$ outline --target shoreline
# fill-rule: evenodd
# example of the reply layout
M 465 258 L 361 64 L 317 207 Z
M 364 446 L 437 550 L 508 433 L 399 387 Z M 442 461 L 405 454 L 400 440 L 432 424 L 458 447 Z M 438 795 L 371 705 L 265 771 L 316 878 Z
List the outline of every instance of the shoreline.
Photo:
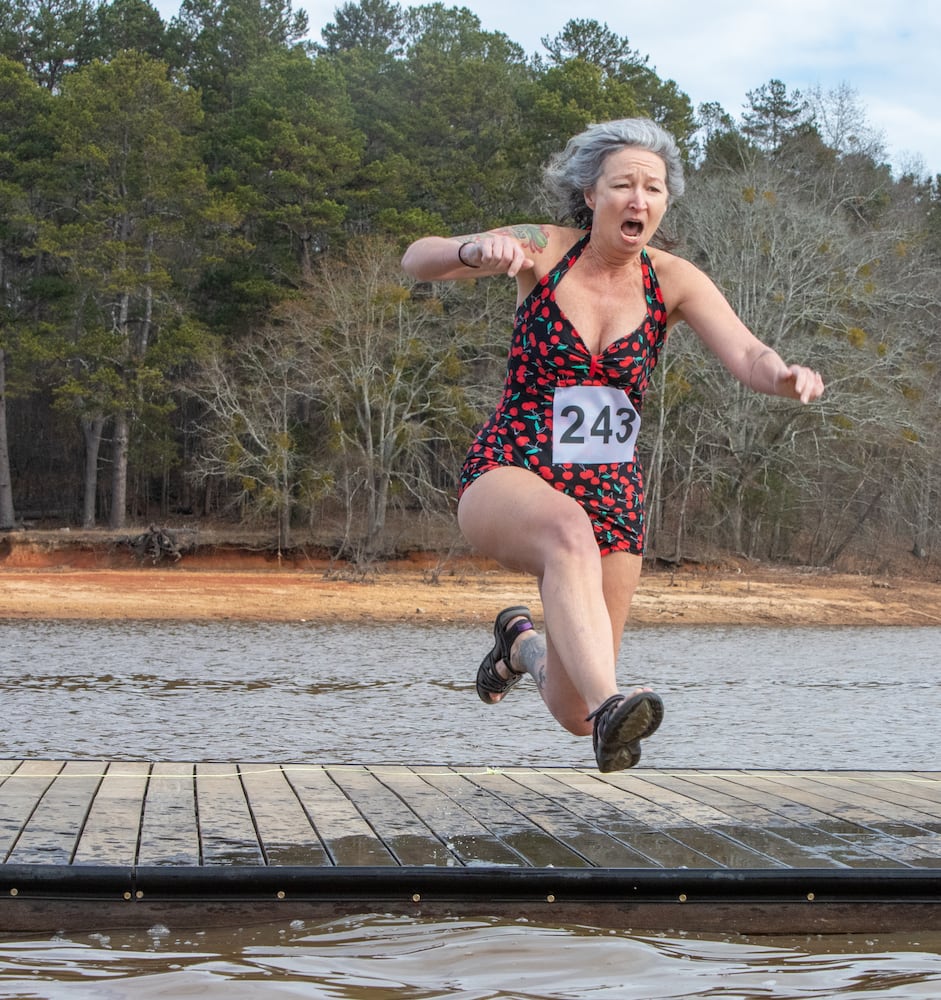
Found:
M 64 620 L 229 621 L 339 623 L 489 624 L 501 607 L 528 603 L 537 617 L 541 615 L 538 589 L 533 579 L 465 560 L 444 567 L 405 561 L 362 579 L 350 579 L 333 567 L 267 569 L 177 565 L 170 567 L 92 568 L 64 565 L 29 568 L 0 564 L 0 620 Z M 905 578 L 875 580 L 868 576 L 758 567 L 731 569 L 644 570 L 630 617 L 632 625 L 873 626 L 941 626 L 941 584 Z

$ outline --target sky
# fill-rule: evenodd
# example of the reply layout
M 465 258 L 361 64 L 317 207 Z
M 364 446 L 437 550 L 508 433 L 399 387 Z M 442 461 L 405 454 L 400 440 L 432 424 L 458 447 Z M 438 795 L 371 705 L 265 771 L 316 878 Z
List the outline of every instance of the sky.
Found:
M 572 17 L 592 18 L 628 40 L 632 49 L 649 58 L 649 65 L 662 79 L 672 79 L 694 104 L 717 102 L 738 121 L 749 93 L 776 78 L 786 85 L 788 92 L 818 87 L 827 92 L 847 85 L 855 94 L 871 128 L 881 133 L 892 166 L 921 175 L 941 174 L 941 83 L 937 77 L 941 56 L 941 5 L 935 0 L 909 0 L 901 5 L 875 0 L 661 0 L 656 4 L 632 4 L 619 0 L 596 0 L 583 6 L 567 0 L 444 0 L 446 6 L 465 6 L 479 17 L 483 30 L 502 31 L 529 54 L 542 53 L 541 37 L 557 35 Z M 294 8 L 308 11 L 311 39 L 319 41 L 322 27 L 331 22 L 340 3 L 333 0 L 294 0 Z M 157 7 L 166 20 L 178 11 L 177 0 L 156 0 Z M 405 8 L 423 1 L 397 0 Z

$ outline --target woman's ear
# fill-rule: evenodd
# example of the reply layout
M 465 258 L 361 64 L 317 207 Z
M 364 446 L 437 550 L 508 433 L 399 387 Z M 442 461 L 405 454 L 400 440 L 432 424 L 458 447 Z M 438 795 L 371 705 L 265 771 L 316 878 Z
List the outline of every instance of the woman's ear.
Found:
M 584 191 L 583 195 L 586 206 L 593 212 L 595 208 L 594 188 L 589 188 Z

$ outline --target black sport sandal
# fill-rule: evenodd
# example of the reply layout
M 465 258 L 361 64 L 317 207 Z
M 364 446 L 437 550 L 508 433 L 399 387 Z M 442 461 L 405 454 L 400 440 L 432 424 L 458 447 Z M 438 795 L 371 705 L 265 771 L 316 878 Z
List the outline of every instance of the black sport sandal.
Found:
M 484 703 L 492 705 L 496 703 L 491 696 L 504 694 L 517 683 L 526 673 L 512 669 L 510 658 L 510 652 L 517 637 L 523 633 L 535 628 L 529 610 L 526 606 L 516 606 L 501 611 L 495 620 L 494 629 L 494 647 L 485 657 L 477 671 L 476 686 L 477 694 Z M 505 678 L 496 671 L 496 664 L 502 660 L 509 672 L 509 677 Z M 514 619 L 521 619 L 525 620 L 509 623 Z

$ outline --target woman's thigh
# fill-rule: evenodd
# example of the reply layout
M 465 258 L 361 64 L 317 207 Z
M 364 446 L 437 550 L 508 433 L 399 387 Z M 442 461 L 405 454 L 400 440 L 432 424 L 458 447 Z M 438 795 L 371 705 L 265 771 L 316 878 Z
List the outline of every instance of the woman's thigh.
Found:
M 458 521 L 465 538 L 480 552 L 495 559 L 508 568 L 529 573 L 541 578 L 548 562 L 561 551 L 580 550 L 595 560 L 597 548 L 588 516 L 577 501 L 559 491 L 530 471 L 514 467 L 502 467 L 485 473 L 466 488 L 458 505 Z
M 463 494 L 458 511 L 459 524 L 468 541 L 481 553 L 495 559 L 508 568 L 530 573 L 541 579 L 547 563 L 553 558 L 552 547 L 573 542 L 586 549 L 591 562 L 599 561 L 604 599 L 611 622 L 612 640 L 616 656 L 641 573 L 642 557 L 623 551 L 600 557 L 587 514 L 575 500 L 558 491 L 527 470 L 510 467 L 490 471 L 471 484 Z

